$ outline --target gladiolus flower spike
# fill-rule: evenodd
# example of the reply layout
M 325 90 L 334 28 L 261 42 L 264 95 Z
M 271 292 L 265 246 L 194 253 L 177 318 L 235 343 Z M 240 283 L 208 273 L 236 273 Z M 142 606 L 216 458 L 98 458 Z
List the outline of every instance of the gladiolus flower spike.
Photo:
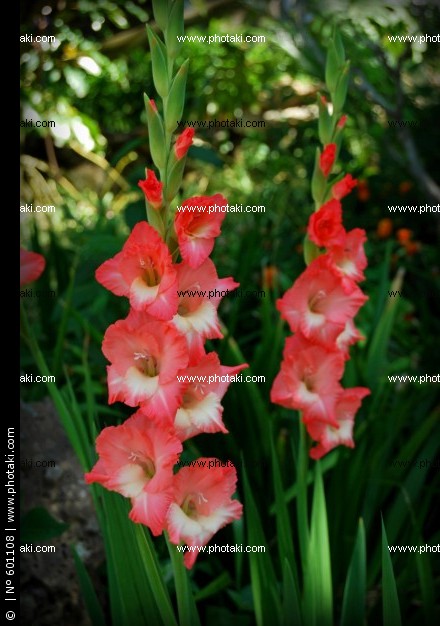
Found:
M 336 157 L 338 141 L 346 120 L 344 115 L 334 122 L 333 136 L 319 154 L 319 169 L 312 181 L 312 189 L 317 187 L 318 176 L 326 178 L 321 197 L 330 199 L 317 207 L 308 222 L 306 243 L 308 267 L 277 302 L 278 309 L 294 334 L 287 338 L 280 370 L 274 381 L 271 391 L 271 402 L 301 412 L 308 435 L 317 444 L 309 450 L 310 457 L 317 460 L 339 445 L 354 447 L 353 434 L 354 419 L 364 397 L 370 394 L 370 390 L 363 387 L 344 389 L 341 384 L 346 361 L 349 357 L 349 347 L 363 338 L 353 322 L 355 315 L 368 298 L 357 284 L 365 278 L 363 272 L 367 264 L 364 248 L 367 233 L 359 227 L 347 232 L 344 227 L 341 200 L 353 190 L 358 182 L 348 173 L 336 183 L 330 180 Z M 328 102 L 321 99 L 320 115 L 329 115 L 327 108 Z
M 138 410 L 119 426 L 105 427 L 97 438 L 96 445 L 99 459 L 91 471 L 86 474 L 86 483 L 97 483 L 130 499 L 131 505 L 130 520 L 148 527 L 155 536 L 167 530 L 172 544 L 205 545 L 219 529 L 242 515 L 242 505 L 232 497 L 236 487 L 237 475 L 234 467 L 216 467 L 217 460 L 207 459 L 205 464 L 173 471 L 182 450 L 182 442 L 201 433 L 228 433 L 221 402 L 229 383 L 218 382 L 205 384 L 185 382 L 185 376 L 204 376 L 220 380 L 225 374 L 234 375 L 248 367 L 246 363 L 229 367 L 221 364 L 216 352 L 205 353 L 205 340 L 222 337 L 217 311 L 222 296 L 208 297 L 204 295 L 234 290 L 239 285 L 230 277 L 220 279 L 210 256 L 226 213 L 202 211 L 201 206 L 228 204 L 223 195 L 190 198 L 182 202 L 182 209 L 174 216 L 170 198 L 183 173 L 184 157 L 193 141 L 194 129 L 188 127 L 173 141 L 154 101 L 146 97 L 151 157 L 159 170 L 160 181 L 152 169 L 146 169 L 146 179 L 138 182 L 145 195 L 149 223 L 142 221 L 136 224 L 120 251 L 96 270 L 96 280 L 115 295 L 127 298 L 131 308 L 127 317 L 112 324 L 106 330 L 102 346 L 103 353 L 110 363 L 107 368 L 108 403 L 122 402 Z M 185 90 L 183 81 L 169 81 L 180 86 L 167 95 L 161 110 L 183 110 Z M 161 81 L 161 58 L 156 52 L 152 54 L 155 83 Z M 189 569 L 194 565 L 198 552 L 185 554 L 185 565 Z M 36 278 L 42 264 L 27 274 L 27 279 Z M 168 24 L 168 18 L 164 9 L 162 24 Z M 172 58 L 165 37 L 162 44 Z M 167 85 L 162 81 L 160 90 L 165 93 Z M 167 163 L 171 171 L 162 168 L 161 163 Z M 25 263 L 35 260 L 28 255 Z M 169 239 L 163 239 L 167 230 Z

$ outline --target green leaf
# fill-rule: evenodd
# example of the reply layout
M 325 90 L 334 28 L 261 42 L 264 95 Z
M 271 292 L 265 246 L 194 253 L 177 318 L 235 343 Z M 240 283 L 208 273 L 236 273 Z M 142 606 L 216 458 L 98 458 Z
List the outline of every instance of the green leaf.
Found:
M 389 550 L 385 527 L 382 518 L 382 590 L 383 612 L 383 626 L 401 626 L 401 621 L 400 608 L 393 568 Z
M 138 548 L 138 551 L 143 563 L 147 578 L 163 620 L 164 624 L 172 626 L 176 623 L 173 609 L 166 585 L 160 569 L 159 563 L 149 531 L 139 524 L 133 524 L 134 528 L 134 532 Z
M 233 581 L 229 573 L 225 571 L 207 585 L 202 589 L 195 594 L 194 599 L 197 603 L 198 602 L 218 593 L 222 590 L 228 587 L 231 587 Z
M 267 548 L 267 542 L 263 530 L 260 518 L 249 483 L 246 470 L 243 465 L 243 479 L 245 498 L 247 541 L 248 545 L 255 546 L 265 546 L 265 553 L 249 552 L 251 582 L 256 622 L 258 626 L 264 626 L 271 623 L 280 623 L 281 615 L 281 609 L 279 599 L 277 595 L 277 582 L 270 554 Z
M 105 626 L 106 622 L 104 614 L 89 574 L 84 564 L 79 556 L 75 547 L 71 545 L 71 549 L 73 556 L 76 570 L 83 599 L 85 604 L 93 626 Z
M 190 584 L 189 575 L 183 561 L 184 553 L 179 551 L 176 546 L 172 544 L 166 537 L 169 554 L 172 562 L 179 616 L 179 626 L 200 626 L 200 620 Z
M 303 622 L 301 616 L 300 601 L 296 582 L 287 558 L 283 562 L 283 605 L 282 626 L 302 626 Z
M 134 523 L 128 518 L 129 506 L 128 501 L 119 495 L 100 488 L 104 522 L 101 527 L 104 535 L 107 561 L 110 601 L 112 617 L 112 623 L 116 626 L 124 626 L 132 623 L 138 626 L 178 626 L 170 603 L 163 601 L 165 597 L 163 591 L 152 583 L 152 578 L 156 577 L 156 563 L 144 549 L 143 542 L 139 542 L 139 531 Z
M 77 414 L 73 410 L 71 402 L 66 400 L 66 394 L 62 393 L 54 382 L 45 382 L 46 386 L 51 397 L 54 403 L 61 422 L 72 446 L 80 462 L 83 469 L 87 471 L 92 463 L 91 444 L 84 421 L 81 414 Z M 33 330 L 28 321 L 27 314 L 22 302 L 20 303 L 21 321 L 24 337 L 27 342 L 33 357 L 41 375 L 50 377 L 51 373 L 43 355 L 36 340 Z
M 276 522 L 278 542 L 278 547 L 280 558 L 282 564 L 285 558 L 290 565 L 291 571 L 294 575 L 295 587 L 295 594 L 298 593 L 297 577 L 292 536 L 293 534 L 287 507 L 285 500 L 277 454 L 274 446 L 273 437 L 271 437 L 271 450 L 273 477 L 275 497 L 276 515 Z
M 21 544 L 36 542 L 43 542 L 53 538 L 59 536 L 68 528 L 68 524 L 59 522 L 43 507 L 35 507 L 26 513 L 21 519 L 20 540 Z
M 435 577 L 431 567 L 429 554 L 425 553 L 421 554 L 418 551 L 415 555 L 416 560 L 416 564 L 419 580 L 422 597 L 422 605 L 426 623 L 429 623 L 430 619 L 435 613 Z M 419 545 L 421 545 L 423 541 L 420 536 Z
M 344 593 L 342 609 L 341 626 L 363 626 L 365 622 L 366 592 L 366 549 L 364 524 L 360 518 L 357 536 L 347 576 Z
M 311 518 L 310 538 L 307 565 L 305 572 L 303 615 L 305 623 L 309 626 L 333 626 L 333 607 L 332 578 L 326 506 L 322 476 L 319 462 L 316 462 L 315 484 Z
M 381 372 L 382 374 L 387 366 L 387 355 L 389 342 L 396 314 L 400 300 L 399 298 L 390 298 L 377 325 L 370 343 L 367 359 L 365 376 L 367 383 L 370 388 L 375 389 L 380 381 Z M 401 290 L 403 282 L 403 270 L 398 270 L 396 277 L 391 286 L 391 290 Z
M 300 433 L 298 451 L 297 457 L 295 454 L 295 449 L 293 446 L 293 455 L 296 461 L 297 477 L 296 483 L 297 489 L 296 497 L 297 496 L 296 507 L 300 552 L 303 571 L 304 573 L 307 568 L 310 538 L 310 534 L 308 520 L 308 456 L 305 427 L 301 420 L 300 415 L 299 429 Z

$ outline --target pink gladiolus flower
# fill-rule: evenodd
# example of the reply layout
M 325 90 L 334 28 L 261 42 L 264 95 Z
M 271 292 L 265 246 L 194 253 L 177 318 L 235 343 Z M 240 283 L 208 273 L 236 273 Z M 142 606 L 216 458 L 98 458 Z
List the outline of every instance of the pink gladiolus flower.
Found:
M 174 500 L 169 509 L 167 517 L 167 526 L 171 542 L 177 545 L 183 542 L 189 546 L 201 546 L 206 545 L 215 533 L 227 524 L 242 516 L 242 504 L 231 498 L 235 490 L 237 478 L 235 467 L 217 467 L 213 464 L 218 460 L 213 458 L 199 459 L 199 466 L 203 459 L 206 463 L 206 467 L 183 467 L 174 477 Z M 185 552 L 184 562 L 188 570 L 194 565 L 198 552 Z
M 164 530 L 167 512 L 173 499 L 173 467 L 178 459 L 178 455 L 182 450 L 182 446 L 171 430 L 157 427 L 139 410 L 121 425 L 104 428 L 96 439 L 96 446 L 99 459 L 91 471 L 84 476 L 87 483 L 100 483 L 106 488 L 131 499 L 132 507 L 129 516 L 132 521 L 148 526 L 155 537 Z
M 179 160 L 187 154 L 188 150 L 192 143 L 195 132 L 194 128 L 186 128 L 178 137 L 175 143 L 174 148 L 174 152 L 177 159 Z
M 321 206 L 319 210 L 315 212 L 310 216 L 307 232 L 310 240 L 320 247 L 327 247 L 331 245 L 336 245 L 344 243 L 345 230 L 342 224 L 342 208 L 341 204 L 338 200 L 332 199 Z
M 319 160 L 319 165 L 322 172 L 325 177 L 328 177 L 332 169 L 335 160 L 336 152 L 337 147 L 335 143 L 330 143 L 325 146 Z
M 239 286 L 231 277 L 219 279 L 213 262 L 209 258 L 198 268 L 193 270 L 184 261 L 176 266 L 178 281 L 178 294 L 179 298 L 177 312 L 173 319 L 173 323 L 178 330 L 185 335 L 193 358 L 192 364 L 205 354 L 203 346 L 205 339 L 222 338 L 217 313 L 218 306 L 222 298 L 232 290 Z
M 345 286 L 349 284 L 349 279 L 359 282 L 365 279 L 363 272 L 367 265 L 367 259 L 364 250 L 364 243 L 367 240 L 365 230 L 356 228 L 345 234 L 345 240 L 340 244 L 331 246 L 328 252 L 325 256 L 328 257 L 331 263 L 340 273 L 344 280 Z
M 215 238 L 220 235 L 222 223 L 227 213 L 221 210 L 227 206 L 227 201 L 220 193 L 212 196 L 194 197 L 184 201 L 181 207 L 186 209 L 176 213 L 175 220 L 175 229 L 182 258 L 193 269 L 199 267 L 208 257 L 213 250 Z M 213 212 L 209 215 L 210 206 Z
M 310 457 L 316 460 L 320 458 L 326 454 L 335 447 L 339 445 L 343 445 L 353 448 L 354 444 L 352 436 L 355 415 L 359 408 L 364 397 L 370 394 L 370 390 L 362 387 L 357 387 L 344 390 L 336 403 L 336 416 L 337 426 L 335 427 L 316 420 L 306 420 L 306 415 L 304 415 L 308 432 L 313 439 L 318 442 L 318 445 L 310 449 Z
M 170 320 L 175 314 L 177 310 L 177 277 L 168 248 L 155 230 L 146 222 L 139 222 L 134 228 L 124 245 L 121 251 L 112 258 L 104 262 L 96 271 L 96 279 L 105 287 L 118 296 L 125 296 L 129 298 L 131 307 L 138 311 L 144 311 L 155 318 L 163 320 Z
M 184 336 L 179 333 L 171 323 L 153 320 L 144 314 L 131 311 L 125 320 L 120 320 L 108 327 L 103 340 L 102 351 L 111 364 L 107 369 L 108 375 L 109 403 L 120 401 L 132 407 L 141 406 L 145 414 L 163 423 L 171 424 L 181 400 L 182 384 L 178 382 L 176 376 L 178 372 L 187 366 L 189 357 L 187 344 Z
M 344 331 L 336 338 L 336 345 L 337 349 L 341 351 L 344 355 L 344 359 L 349 359 L 349 346 L 353 345 L 359 341 L 366 339 L 359 331 L 356 327 L 351 319 L 349 319 L 346 324 Z
M 355 188 L 358 182 L 357 179 L 352 178 L 351 174 L 347 174 L 343 179 L 333 185 L 332 190 L 332 195 L 336 200 L 340 200 L 351 192 L 353 188 Z
M 38 279 L 45 269 L 46 262 L 44 257 L 40 254 L 20 248 L 20 286 L 24 285 Z
M 146 169 L 146 179 L 138 182 L 138 186 L 141 188 L 145 195 L 148 202 L 151 206 L 155 210 L 159 209 L 162 205 L 163 201 L 162 188 L 163 190 L 163 183 L 158 180 L 153 170 Z
M 301 331 L 303 335 L 313 343 L 318 343 L 329 349 L 334 349 L 337 336 L 343 331 L 348 320 L 354 317 L 367 298 L 352 280 L 349 289 L 344 287 L 341 277 L 329 266 L 325 256 L 320 256 L 312 262 L 294 284 L 276 304 L 282 318 L 286 320 L 293 332 Z
M 185 383 L 182 403 L 176 414 L 174 425 L 177 437 L 182 441 L 201 433 L 228 432 L 222 420 L 223 407 L 220 402 L 225 394 L 230 383 L 230 379 L 249 365 L 247 363 L 232 367 L 221 365 L 218 356 L 214 351 L 200 358 L 197 364 L 184 370 L 181 374 L 190 377 L 194 377 L 195 381 Z
M 274 381 L 270 396 L 272 402 L 291 409 L 307 411 L 308 419 L 315 419 L 332 425 L 336 427 L 335 406 L 336 401 L 342 391 L 339 381 L 342 377 L 344 366 L 344 357 L 339 351 L 328 351 L 325 347 L 310 344 L 302 335 L 298 333 L 286 339 L 281 368 Z

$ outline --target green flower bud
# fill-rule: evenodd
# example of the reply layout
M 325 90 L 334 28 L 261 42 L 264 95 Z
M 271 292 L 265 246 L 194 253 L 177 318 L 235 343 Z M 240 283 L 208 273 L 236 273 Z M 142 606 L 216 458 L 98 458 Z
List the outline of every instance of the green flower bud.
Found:
M 164 32 L 168 25 L 168 20 L 170 8 L 170 0 L 153 0 L 153 11 L 155 20 L 160 29 Z
M 177 121 L 180 121 L 182 116 L 185 99 L 185 93 L 188 70 L 189 58 L 182 65 L 176 75 L 171 86 L 165 109 L 165 124 L 167 132 L 171 134 L 177 128 Z
M 333 101 L 334 103 L 335 113 L 338 114 L 342 111 L 346 98 L 348 88 L 349 80 L 349 66 L 351 62 L 347 61 L 344 66 L 339 78 L 335 92 Z
M 319 113 L 318 126 L 319 138 L 322 144 L 326 145 L 332 141 L 333 127 L 333 121 L 332 117 L 329 113 L 327 105 L 322 96 L 318 93 L 318 103 Z
M 144 99 L 146 108 L 149 137 L 149 141 L 151 156 L 158 169 L 162 169 L 165 165 L 166 158 L 165 139 L 163 124 L 161 118 L 158 113 L 153 107 L 147 95 L 144 93 Z
M 146 26 L 151 54 L 153 75 L 153 79 L 156 90 L 163 99 L 168 95 L 169 89 L 169 83 L 166 48 L 162 42 L 153 32 L 147 24 Z
M 165 34 L 165 39 L 168 52 L 170 58 L 175 59 L 179 53 L 183 44 L 183 41 L 179 41 L 178 37 L 183 37 L 184 33 L 184 5 L 183 0 L 175 0 L 171 8 L 168 21 L 168 25 Z
M 333 99 L 339 77 L 341 66 L 339 60 L 338 54 L 336 50 L 335 45 L 332 40 L 329 45 L 328 50 L 326 62 L 325 74 L 325 78 L 327 86 L 331 94 Z
M 335 28 L 333 36 L 333 40 L 334 42 L 335 48 L 338 58 L 338 62 L 340 66 L 344 65 L 345 61 L 345 53 L 343 44 L 342 39 L 338 30 Z

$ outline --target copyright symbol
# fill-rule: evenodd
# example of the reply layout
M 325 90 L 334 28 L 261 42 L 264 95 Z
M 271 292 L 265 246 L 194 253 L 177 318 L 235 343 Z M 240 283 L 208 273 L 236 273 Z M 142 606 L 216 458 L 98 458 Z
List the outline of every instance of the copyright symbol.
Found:
M 15 617 L 15 613 L 13 611 L 9 611 L 7 612 L 6 613 L 6 619 L 9 620 L 9 621 L 14 619 Z

